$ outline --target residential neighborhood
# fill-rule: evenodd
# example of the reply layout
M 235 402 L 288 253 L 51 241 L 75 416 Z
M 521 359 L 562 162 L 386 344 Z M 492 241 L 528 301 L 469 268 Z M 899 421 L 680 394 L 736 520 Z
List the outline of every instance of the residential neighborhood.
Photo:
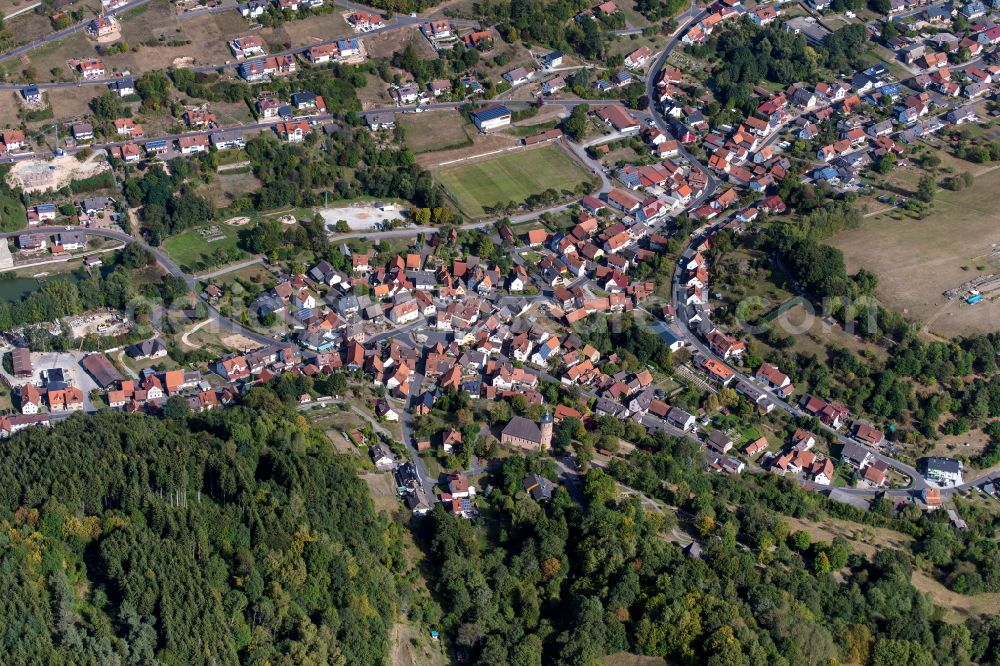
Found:
M 909 0 L 691 3 L 338 3 L 291 0 L 200 3 L 138 0 L 9 9 L 0 50 L 9 96 L 0 137 L 5 182 L 0 193 L 0 440 L 8 449 L 6 531 L 17 594 L 44 595 L 17 603 L 48 661 L 70 645 L 87 661 L 336 661 L 346 663 L 767 663 L 948 663 L 990 663 L 1000 646 L 990 626 L 1000 494 L 1000 247 L 992 198 L 1000 162 L 1000 5 Z M 212 629 L 174 623 L 196 599 Z M 166 579 L 161 548 L 190 581 L 189 593 Z

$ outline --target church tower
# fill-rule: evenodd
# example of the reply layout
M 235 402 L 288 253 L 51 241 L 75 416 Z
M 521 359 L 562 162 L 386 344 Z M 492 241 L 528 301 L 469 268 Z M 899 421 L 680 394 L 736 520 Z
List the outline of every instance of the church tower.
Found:
M 553 420 L 550 412 L 546 411 L 539 424 L 541 435 L 540 447 L 541 451 L 548 451 L 550 448 L 553 434 Z

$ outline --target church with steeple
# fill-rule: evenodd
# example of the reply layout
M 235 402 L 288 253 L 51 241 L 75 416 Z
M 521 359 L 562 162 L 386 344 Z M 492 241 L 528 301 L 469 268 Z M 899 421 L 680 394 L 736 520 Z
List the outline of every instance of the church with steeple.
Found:
M 548 451 L 551 446 L 553 431 L 553 421 L 551 413 L 547 412 L 538 423 L 520 416 L 513 417 L 503 429 L 500 440 L 502 444 L 534 451 Z

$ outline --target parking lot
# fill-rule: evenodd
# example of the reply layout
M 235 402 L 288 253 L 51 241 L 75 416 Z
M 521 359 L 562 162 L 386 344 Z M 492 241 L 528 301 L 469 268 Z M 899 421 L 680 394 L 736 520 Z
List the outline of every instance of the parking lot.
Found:
M 31 352 L 32 372 L 32 377 L 15 377 L 11 375 L 4 369 L 0 368 L 6 383 L 14 387 L 22 386 L 31 383 L 40 388 L 44 387 L 46 374 L 53 369 L 62 369 L 65 383 L 79 388 L 83 391 L 84 397 L 85 409 L 90 411 L 92 407 L 90 396 L 91 391 L 98 388 L 94 380 L 81 366 L 80 362 L 86 354 L 82 352 L 71 351 L 67 352 Z M 12 350 L 9 347 L 2 350 L 4 354 Z

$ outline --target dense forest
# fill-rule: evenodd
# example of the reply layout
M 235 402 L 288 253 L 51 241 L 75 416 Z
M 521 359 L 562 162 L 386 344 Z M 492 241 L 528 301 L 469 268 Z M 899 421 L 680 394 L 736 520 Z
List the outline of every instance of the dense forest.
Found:
M 424 539 L 435 566 L 432 584 L 442 606 L 444 625 L 461 659 L 473 664 L 595 664 L 606 655 L 623 651 L 667 657 L 670 663 L 727 665 L 861 663 L 877 666 L 1000 663 L 1000 622 L 994 617 L 957 624 L 943 622 L 936 608 L 909 583 L 915 560 L 910 553 L 885 549 L 868 559 L 852 552 L 845 539 L 814 543 L 806 533 L 790 530 L 781 513 L 814 514 L 824 498 L 790 489 L 769 480 L 758 490 L 738 479 L 705 475 L 700 447 L 690 442 L 658 438 L 661 449 L 611 471 L 640 488 L 645 484 L 681 507 L 682 525 L 678 526 L 673 511 L 655 512 L 634 497 L 620 501 L 611 475 L 595 467 L 580 477 L 580 505 L 561 487 L 549 503 L 538 503 L 525 495 L 520 482 L 529 470 L 553 477 L 551 463 L 518 457 L 508 458 L 490 481 L 490 497 L 481 499 L 482 524 L 454 519 L 438 508 L 424 525 Z M 692 531 L 703 549 L 694 557 L 664 537 L 677 527 Z M 947 550 L 955 543 L 954 535 L 944 535 Z M 675 491 L 666 490 L 660 479 L 668 479 Z
M 382 664 L 399 595 L 395 582 L 403 561 L 397 529 L 375 513 L 366 487 L 347 460 L 332 453 L 329 443 L 268 390 L 254 389 L 239 408 L 163 419 L 108 413 L 68 419 L 50 430 L 32 430 L 0 443 L 0 510 L 3 523 L 0 574 L 2 588 L 0 650 L 7 664 Z

